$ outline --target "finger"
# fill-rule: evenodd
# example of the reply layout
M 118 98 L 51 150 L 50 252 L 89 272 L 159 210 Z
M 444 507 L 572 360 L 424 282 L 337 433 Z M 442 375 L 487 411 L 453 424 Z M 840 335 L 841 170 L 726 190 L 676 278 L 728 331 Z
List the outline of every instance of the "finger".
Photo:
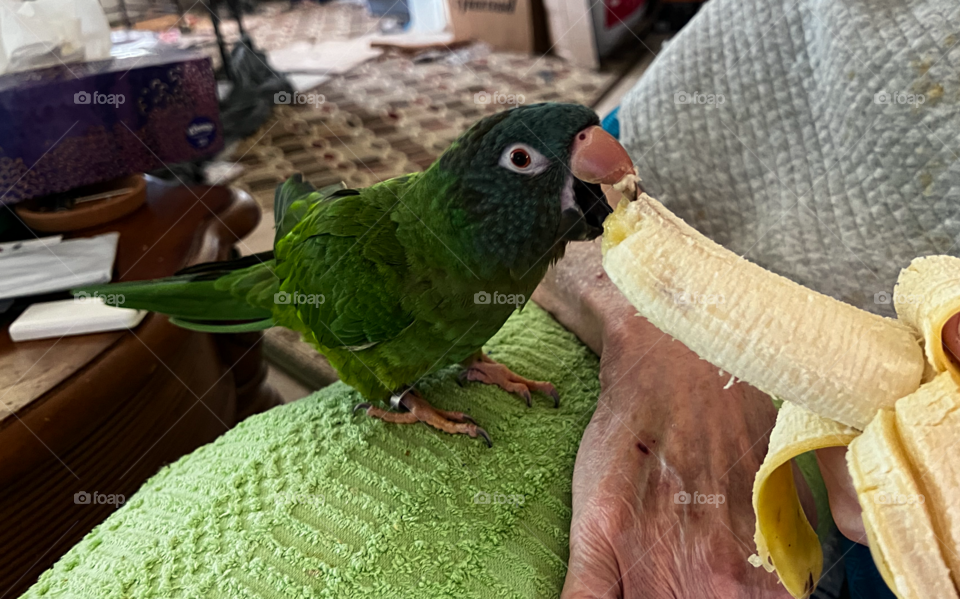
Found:
M 833 447 L 816 450 L 816 455 L 822 476 L 827 489 L 831 513 L 836 524 L 841 533 L 850 540 L 866 545 L 866 536 L 858 497 L 847 467 L 846 455 L 847 447 Z
M 623 589 L 614 551 L 604 543 L 605 547 L 585 547 L 581 550 L 573 546 L 563 589 L 561 595 L 561 599 L 621 599 L 623 595 Z
M 949 319 L 944 326 L 941 333 L 942 337 L 942 342 L 948 354 L 952 357 L 954 361 L 960 364 L 960 312 Z

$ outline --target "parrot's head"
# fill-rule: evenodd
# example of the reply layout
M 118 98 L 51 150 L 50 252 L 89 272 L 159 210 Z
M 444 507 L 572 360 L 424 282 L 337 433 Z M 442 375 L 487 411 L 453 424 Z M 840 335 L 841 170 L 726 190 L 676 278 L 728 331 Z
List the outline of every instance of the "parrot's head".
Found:
M 599 126 L 599 118 L 590 108 L 574 104 L 542 103 L 507 110 L 482 119 L 465 132 L 438 161 L 439 169 L 457 176 L 455 196 L 461 201 L 455 208 L 466 215 L 467 226 L 476 232 L 474 241 L 501 255 L 501 262 L 513 268 L 541 260 L 547 252 L 554 260 L 567 241 L 592 240 L 601 234 L 603 221 L 612 211 L 601 190 L 600 184 L 612 184 L 634 171 L 632 161 L 622 146 Z

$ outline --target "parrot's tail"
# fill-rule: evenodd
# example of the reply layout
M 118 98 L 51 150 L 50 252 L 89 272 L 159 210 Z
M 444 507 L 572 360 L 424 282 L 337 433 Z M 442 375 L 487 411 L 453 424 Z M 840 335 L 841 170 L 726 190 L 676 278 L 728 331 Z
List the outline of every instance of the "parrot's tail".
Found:
M 229 261 L 206 263 L 187 268 L 170 277 L 152 280 L 82 287 L 72 291 L 75 297 L 103 297 L 110 303 L 120 307 L 152 311 L 169 315 L 171 322 L 184 328 L 206 332 L 241 332 L 262 330 L 274 326 L 271 307 L 274 303 L 274 294 L 279 291 L 280 282 L 274 271 L 273 251 Z M 230 321 L 230 324 L 217 324 L 217 321 Z

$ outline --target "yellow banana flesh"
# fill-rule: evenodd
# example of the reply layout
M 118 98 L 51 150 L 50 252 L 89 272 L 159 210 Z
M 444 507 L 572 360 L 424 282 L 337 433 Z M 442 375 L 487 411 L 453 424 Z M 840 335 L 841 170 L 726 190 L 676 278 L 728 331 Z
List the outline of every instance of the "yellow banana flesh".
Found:
M 950 317 L 960 312 L 960 259 L 950 256 L 931 256 L 914 259 L 909 266 L 901 271 L 894 293 L 894 305 L 900 320 L 921 333 L 924 341 L 924 349 L 927 360 L 936 372 L 950 372 L 955 382 L 960 386 L 960 370 L 944 351 L 941 335 L 944 326 Z
M 634 201 L 621 202 L 604 226 L 610 232 L 603 264 L 609 276 L 641 314 L 661 330 L 678 339 L 704 359 L 765 392 L 852 427 L 863 429 L 881 407 L 887 407 L 919 386 L 925 365 L 915 332 L 897 321 L 872 314 L 811 290 L 749 262 L 703 236 L 644 193 Z
M 810 596 L 823 567 L 819 543 L 799 504 L 789 460 L 804 452 L 825 447 L 851 445 L 848 460 L 864 513 L 864 524 L 876 563 L 891 589 L 901 598 L 956 598 L 960 566 L 960 469 L 953 466 L 960 441 L 960 368 L 944 351 L 940 335 L 946 321 L 960 311 L 960 259 L 942 256 L 918 259 L 901 273 L 894 297 L 899 320 L 881 318 L 812 291 L 754 265 L 710 241 L 654 200 L 636 190 L 636 178 L 627 177 L 618 187 L 626 198 L 606 221 L 603 243 L 604 267 L 610 277 L 644 317 L 718 367 L 785 401 L 771 436 L 768 453 L 755 479 L 753 503 L 757 517 L 755 565 L 776 571 L 786 589 L 796 598 Z M 897 498 L 917 495 L 928 499 L 923 503 L 889 505 L 876 502 L 879 491 Z

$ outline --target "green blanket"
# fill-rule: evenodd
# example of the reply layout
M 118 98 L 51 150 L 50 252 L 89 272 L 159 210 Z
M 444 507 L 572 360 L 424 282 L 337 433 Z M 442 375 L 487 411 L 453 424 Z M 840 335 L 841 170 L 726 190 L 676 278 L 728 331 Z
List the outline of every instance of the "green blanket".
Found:
M 538 395 L 531 410 L 519 398 L 477 382 L 458 387 L 455 367 L 423 380 L 418 386 L 436 407 L 470 412 L 493 437 L 492 450 L 478 439 L 444 434 L 424 425 L 392 425 L 350 413 L 360 396 L 339 382 L 305 399 L 248 419 L 222 437 L 162 470 L 125 504 L 48 570 L 25 596 L 123 598 L 209 597 L 213 598 L 402 597 L 420 598 L 557 597 L 564 581 L 571 510 L 571 479 L 576 450 L 599 396 L 598 358 L 540 309 L 531 304 L 509 321 L 487 348 L 492 356 L 526 377 L 554 382 L 561 394 L 561 408 L 554 410 L 550 398 Z

